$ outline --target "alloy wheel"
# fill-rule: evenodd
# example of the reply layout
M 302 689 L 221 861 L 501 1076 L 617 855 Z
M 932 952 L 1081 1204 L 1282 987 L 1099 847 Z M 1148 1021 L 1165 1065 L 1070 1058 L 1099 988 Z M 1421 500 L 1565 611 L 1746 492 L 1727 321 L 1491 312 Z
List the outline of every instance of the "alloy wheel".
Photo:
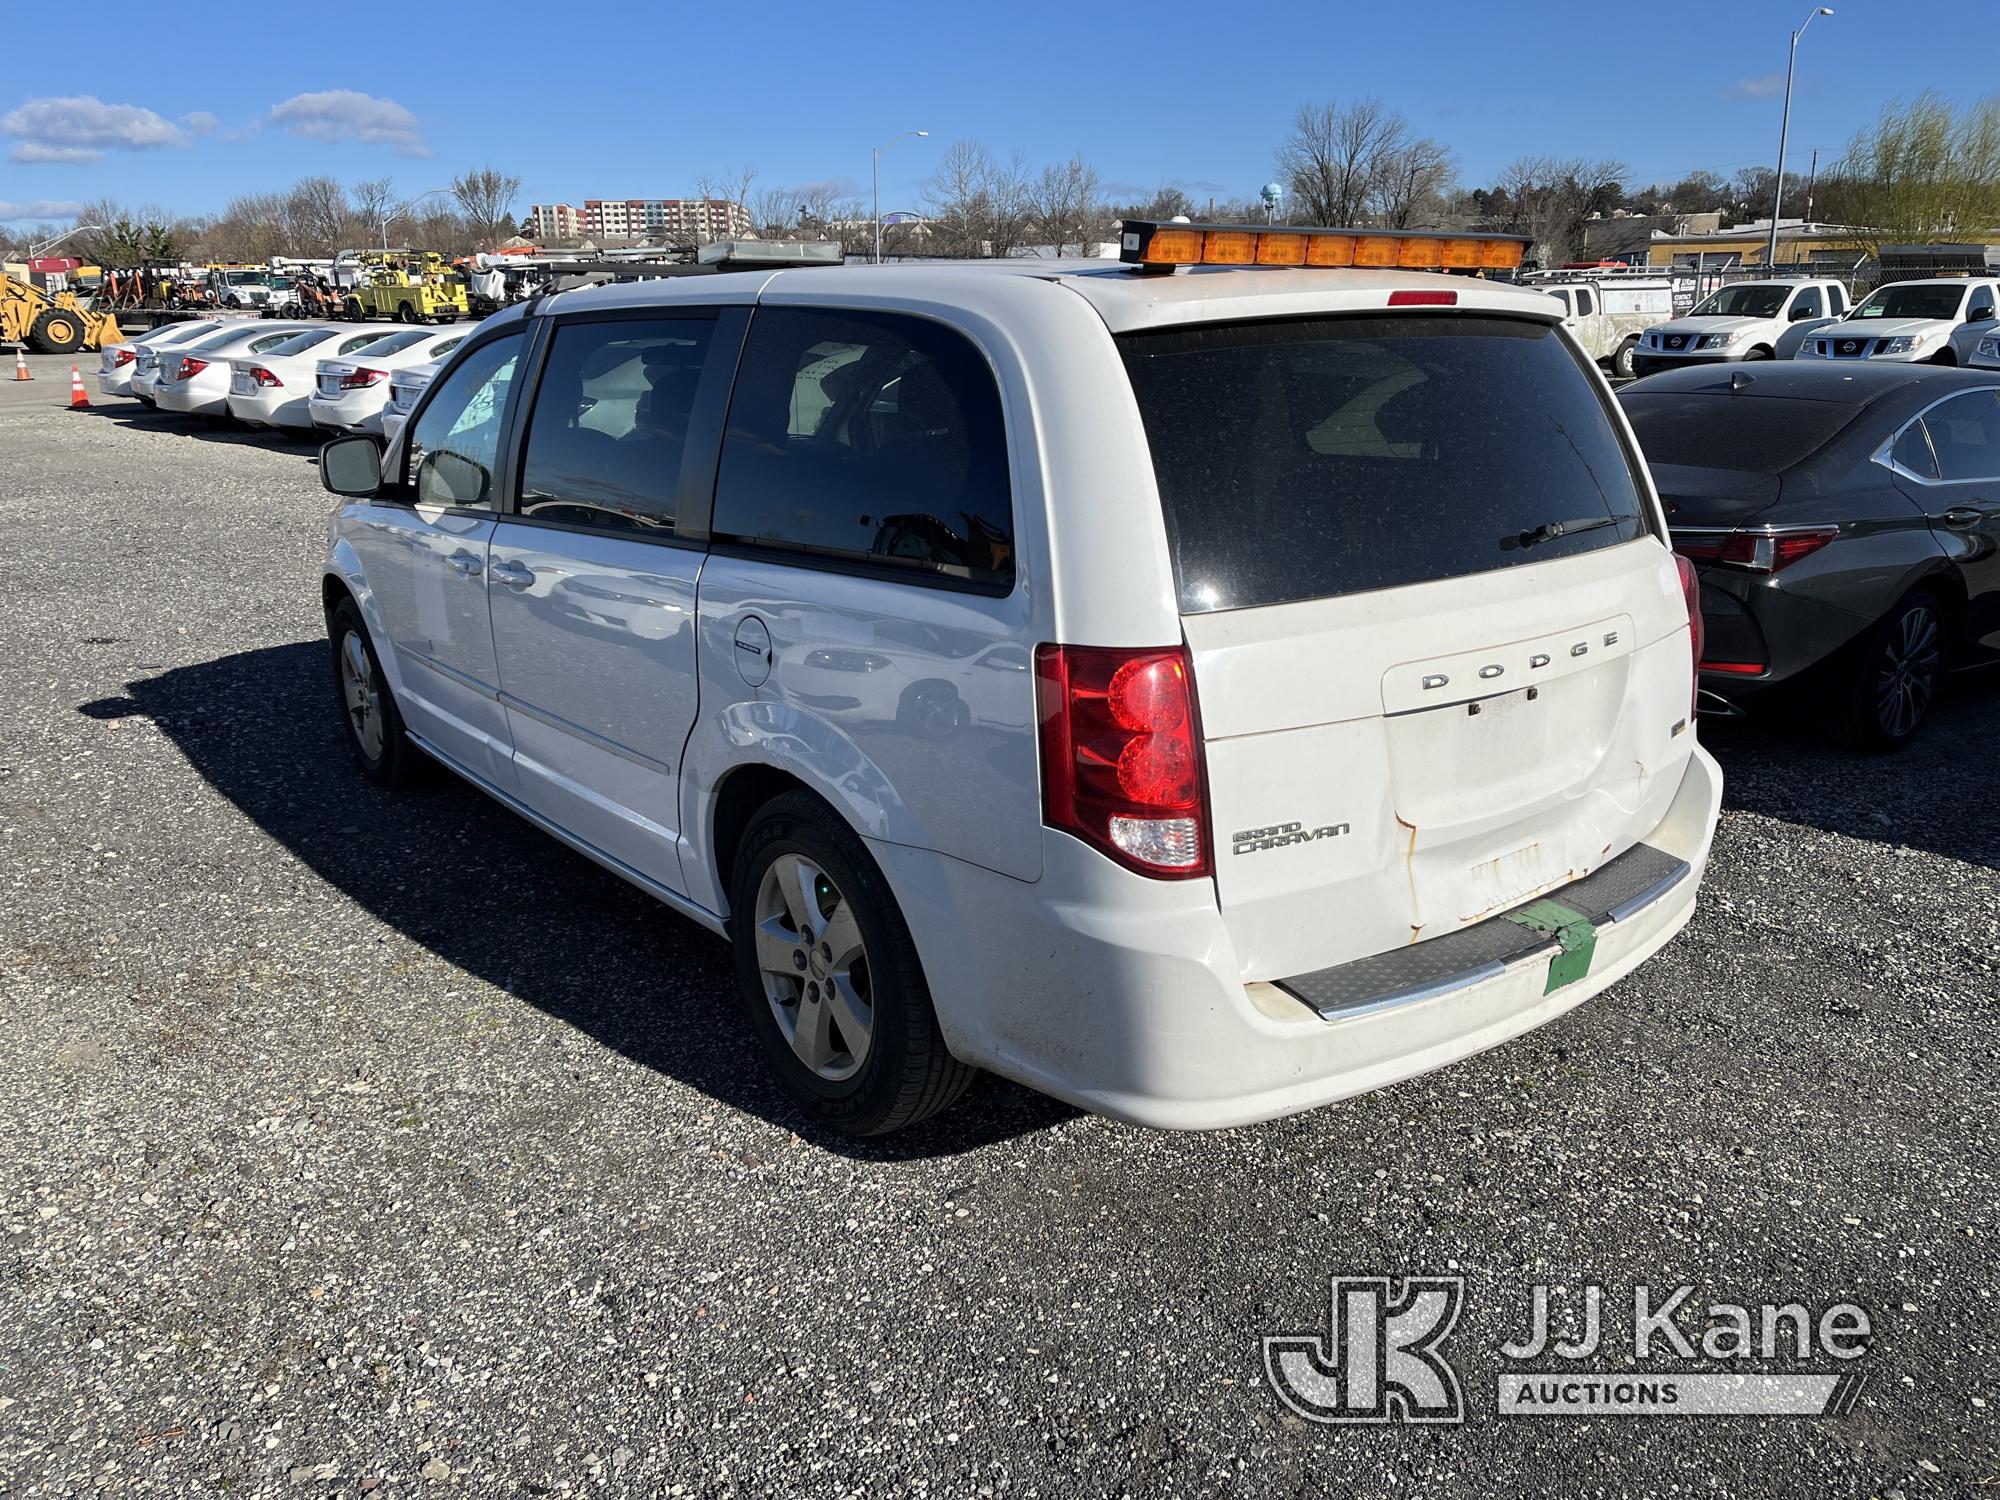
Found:
M 1893 739 L 1902 739 L 1912 732 L 1925 713 L 1934 694 L 1941 657 L 1941 631 L 1937 615 L 1927 606 L 1918 605 L 1905 612 L 1884 644 L 1878 663 L 1876 686 L 1876 710 L 1879 727 Z
M 381 696 L 365 645 L 357 633 L 350 631 L 342 639 L 340 650 L 340 677 L 342 694 L 351 731 L 369 762 L 379 760 L 384 750 L 384 729 Z
M 800 1061 L 821 1079 L 835 1083 L 854 1077 L 866 1059 L 872 1040 L 874 1013 L 867 951 L 852 904 L 818 865 L 798 854 L 781 853 L 762 874 L 755 909 L 755 941 L 757 962 L 766 996 L 784 1038 Z

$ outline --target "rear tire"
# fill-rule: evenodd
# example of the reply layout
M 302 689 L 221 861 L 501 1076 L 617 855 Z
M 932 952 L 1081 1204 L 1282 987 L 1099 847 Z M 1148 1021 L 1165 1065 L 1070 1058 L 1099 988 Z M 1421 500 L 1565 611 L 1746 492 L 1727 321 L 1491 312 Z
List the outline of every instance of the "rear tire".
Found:
M 1628 338 L 1615 352 L 1612 359 L 1612 372 L 1615 377 L 1626 379 L 1635 379 L 1637 374 L 1634 362 L 1634 354 L 1638 340 Z
M 401 302 L 397 304 L 396 321 L 405 324 L 414 324 L 420 321 L 412 305 L 407 302 Z
M 955 1103 L 977 1074 L 946 1050 L 915 944 L 885 879 L 860 839 L 820 798 L 799 790 L 775 798 L 752 817 L 740 844 L 732 881 L 730 929 L 742 995 L 752 1027 L 784 1089 L 816 1122 L 853 1136 L 881 1135 L 915 1124 Z
M 1842 737 L 1855 748 L 1879 753 L 1899 750 L 1914 739 L 1928 715 L 1945 670 L 1946 620 L 1937 595 L 1921 588 L 1904 597 L 1854 648 L 1847 671 L 1846 686 L 1839 712 Z
M 424 755 L 409 741 L 402 718 L 358 608 L 351 599 L 343 599 L 329 615 L 332 682 L 349 750 L 362 774 L 383 787 L 401 790 L 416 783 L 424 770 Z

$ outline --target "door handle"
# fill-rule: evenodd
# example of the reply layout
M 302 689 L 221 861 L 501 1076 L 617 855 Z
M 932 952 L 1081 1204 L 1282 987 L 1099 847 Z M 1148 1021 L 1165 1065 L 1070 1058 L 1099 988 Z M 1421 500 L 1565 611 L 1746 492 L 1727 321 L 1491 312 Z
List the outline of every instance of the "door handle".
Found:
M 460 551 L 449 556 L 447 560 L 452 569 L 463 577 L 476 577 L 483 571 L 483 562 L 477 555 L 464 551 Z
M 1978 525 L 1984 517 L 1980 510 L 1964 507 L 1953 507 L 1945 512 L 1939 519 L 1948 528 L 1959 530 L 1969 529 Z
M 535 582 L 535 575 L 532 569 L 510 559 L 496 564 L 490 569 L 490 578 L 516 590 L 528 588 Z

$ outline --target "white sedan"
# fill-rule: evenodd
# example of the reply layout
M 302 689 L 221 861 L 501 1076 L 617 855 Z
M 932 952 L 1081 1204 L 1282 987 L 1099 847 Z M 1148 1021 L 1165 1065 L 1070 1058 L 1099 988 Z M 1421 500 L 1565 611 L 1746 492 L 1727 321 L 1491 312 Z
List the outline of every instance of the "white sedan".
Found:
M 474 330 L 470 325 L 447 329 L 405 329 L 406 341 L 393 348 L 386 344 L 373 346 L 353 360 L 323 359 L 317 365 L 316 390 L 308 404 L 313 425 L 333 431 L 381 436 L 390 375 L 395 370 L 439 360 Z
M 417 402 L 441 366 L 441 360 L 392 371 L 389 386 L 389 395 L 382 414 L 382 434 L 385 448 L 392 444 L 405 426 Z
M 210 319 L 194 323 L 173 325 L 174 331 L 136 347 L 136 357 L 131 366 L 125 393 L 149 405 L 154 405 L 160 377 L 167 362 L 178 358 L 186 348 L 226 328 L 248 326 L 244 320 Z
M 228 409 L 230 361 L 233 356 L 267 352 L 314 326 L 302 324 L 273 324 L 260 320 L 243 320 L 181 349 L 162 352 L 155 390 L 156 404 L 163 410 L 206 416 L 227 416 Z
M 1794 358 L 1964 365 L 1971 362 L 1979 339 L 1996 332 L 1996 309 L 2000 309 L 2000 282 L 1987 279 L 1938 278 L 1884 284 L 1854 307 L 1844 319 L 1816 328 L 1797 349 Z
M 132 394 L 131 383 L 141 351 L 148 346 L 158 349 L 176 342 L 189 342 L 220 326 L 219 320 L 209 319 L 182 323 L 162 323 L 125 341 L 104 346 L 96 376 L 102 396 L 123 396 Z
M 263 353 L 238 355 L 229 360 L 228 412 L 234 418 L 251 426 L 308 429 L 313 425 L 308 409 L 317 361 L 324 357 L 354 354 L 396 339 L 404 332 L 385 325 L 357 331 L 329 324 L 312 327 Z

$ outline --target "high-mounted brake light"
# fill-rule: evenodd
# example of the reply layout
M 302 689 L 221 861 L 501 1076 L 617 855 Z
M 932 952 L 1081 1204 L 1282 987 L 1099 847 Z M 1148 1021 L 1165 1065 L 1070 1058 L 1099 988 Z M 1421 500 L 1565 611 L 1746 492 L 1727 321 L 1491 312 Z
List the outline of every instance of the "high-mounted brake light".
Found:
M 362 389 L 376 384 L 384 378 L 387 372 L 381 369 L 361 368 L 342 376 L 339 382 L 339 388 L 343 390 Z
M 1036 649 L 1036 662 L 1045 823 L 1079 837 L 1127 868 L 1158 879 L 1206 876 L 1210 868 L 1204 772 L 1190 662 L 1185 648 L 1109 649 L 1043 644 Z
M 1276 227 L 1210 223 L 1165 223 L 1129 220 L 1122 226 L 1121 261 L 1148 269 L 1163 270 L 1189 265 L 1242 265 L 1376 268 L 1474 272 L 1518 268 L 1530 243 L 1526 237 L 1296 226 Z
M 178 367 L 178 378 L 184 381 L 190 379 L 208 366 L 208 361 L 190 356 L 182 358 Z
M 1420 306 L 1456 306 L 1458 295 L 1456 291 L 1397 290 L 1390 293 L 1386 304 L 1391 307 Z

